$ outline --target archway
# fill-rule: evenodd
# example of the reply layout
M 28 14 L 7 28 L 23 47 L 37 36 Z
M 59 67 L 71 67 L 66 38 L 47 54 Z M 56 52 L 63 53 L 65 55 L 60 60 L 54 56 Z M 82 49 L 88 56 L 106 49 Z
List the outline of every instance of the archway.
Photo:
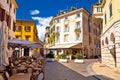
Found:
M 109 46 L 113 48 L 110 49 L 110 52 L 113 58 L 115 63 L 115 68 L 116 66 L 116 51 L 115 42 L 115 38 L 113 33 L 111 33 L 110 36 L 110 40 L 112 44 Z
M 108 38 L 106 36 L 105 42 L 108 46 Z

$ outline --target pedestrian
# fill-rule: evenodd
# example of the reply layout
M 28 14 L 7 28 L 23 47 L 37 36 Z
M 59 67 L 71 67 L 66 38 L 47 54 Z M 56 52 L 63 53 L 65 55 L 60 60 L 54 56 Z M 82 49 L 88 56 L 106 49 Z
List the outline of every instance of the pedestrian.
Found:
M 98 60 L 101 64 L 101 58 L 102 57 L 98 56 Z

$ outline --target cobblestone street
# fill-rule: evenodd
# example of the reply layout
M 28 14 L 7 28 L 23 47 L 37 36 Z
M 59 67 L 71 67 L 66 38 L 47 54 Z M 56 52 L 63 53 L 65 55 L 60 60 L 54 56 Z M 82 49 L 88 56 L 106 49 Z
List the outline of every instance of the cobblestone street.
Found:
M 81 64 L 75 63 L 73 61 L 66 63 L 60 63 L 56 61 L 52 62 L 47 62 L 46 65 L 46 80 L 99 80 L 97 79 L 92 76 L 91 77 L 87 71 L 87 67 L 90 63 L 92 61 L 93 62 L 97 60 L 85 60 L 85 63 Z

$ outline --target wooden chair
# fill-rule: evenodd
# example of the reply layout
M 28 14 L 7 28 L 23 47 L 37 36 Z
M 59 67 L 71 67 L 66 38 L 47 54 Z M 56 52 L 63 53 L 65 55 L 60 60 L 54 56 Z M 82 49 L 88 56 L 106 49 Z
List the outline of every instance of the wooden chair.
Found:
M 4 78 L 1 74 L 0 76 L 0 80 L 4 80 Z
M 28 68 L 27 71 L 27 73 L 31 73 L 32 75 L 33 69 L 32 68 Z
M 17 74 L 17 72 L 18 72 L 16 68 L 13 68 L 11 71 L 12 75 Z
M 6 79 L 4 80 L 8 80 L 10 76 L 8 72 L 6 70 L 5 72 L 5 77 Z

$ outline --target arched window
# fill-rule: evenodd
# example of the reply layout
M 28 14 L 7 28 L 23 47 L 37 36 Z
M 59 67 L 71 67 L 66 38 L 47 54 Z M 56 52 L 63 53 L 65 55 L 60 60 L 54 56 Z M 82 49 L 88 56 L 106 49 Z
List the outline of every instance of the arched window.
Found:
M 102 39 L 102 46 L 104 46 L 104 41 Z
M 115 38 L 113 33 L 111 33 L 110 38 L 110 42 L 111 40 L 114 44 L 115 42 Z
M 106 36 L 105 43 L 108 44 L 108 38 Z

